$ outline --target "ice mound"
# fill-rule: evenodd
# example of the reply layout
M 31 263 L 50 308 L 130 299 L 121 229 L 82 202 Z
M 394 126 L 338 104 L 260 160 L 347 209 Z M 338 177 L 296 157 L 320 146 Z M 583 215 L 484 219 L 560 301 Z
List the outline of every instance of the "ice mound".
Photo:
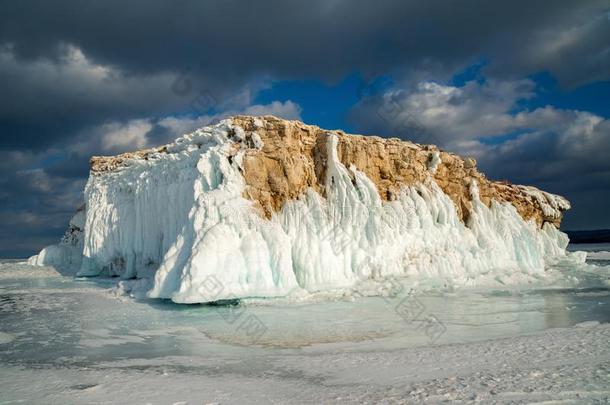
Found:
M 238 117 L 184 135 L 169 146 L 108 158 L 93 158 L 91 174 L 85 190 L 86 210 L 78 211 L 63 241 L 32 257 L 29 263 L 77 268 L 79 276 L 117 275 L 143 290 L 148 297 L 168 298 L 181 304 L 240 298 L 289 296 L 295 294 L 340 291 L 391 277 L 404 277 L 414 282 L 422 278 L 437 280 L 439 284 L 474 285 L 496 270 L 521 275 L 543 275 L 546 267 L 565 260 L 584 261 L 583 255 L 566 253 L 568 238 L 555 225 L 569 205 L 564 199 L 533 189 L 492 183 L 478 173 L 471 162 L 459 160 L 464 177 L 457 180 L 447 177 L 451 170 L 449 155 L 436 149 L 394 140 L 383 145 L 391 159 L 379 152 L 380 165 L 368 160 L 380 142 L 298 124 L 304 135 L 295 135 L 293 124 L 273 117 Z M 399 144 L 414 158 L 394 158 L 390 146 Z M 277 143 L 289 144 L 291 149 L 279 157 Z M 284 125 L 285 132 L 271 132 L 273 125 Z M 390 168 L 376 171 L 370 167 L 388 164 Z M 345 161 L 351 152 L 355 157 L 352 163 Z M 411 180 L 405 180 L 405 173 L 413 173 Z M 282 159 L 289 163 L 277 166 Z

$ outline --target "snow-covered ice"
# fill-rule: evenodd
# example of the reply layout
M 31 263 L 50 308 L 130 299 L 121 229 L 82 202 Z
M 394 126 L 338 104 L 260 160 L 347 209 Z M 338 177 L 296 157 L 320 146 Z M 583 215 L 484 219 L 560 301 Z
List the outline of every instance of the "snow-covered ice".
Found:
M 166 300 L 135 300 L 116 294 L 113 279 L 64 277 L 50 268 L 12 262 L 0 264 L 0 402 L 5 403 L 59 404 L 68 403 L 232 404 L 255 403 L 436 403 L 444 401 L 495 403 L 526 403 L 552 401 L 563 403 L 607 403 L 610 399 L 610 310 L 609 267 L 588 266 L 589 278 L 581 277 L 581 269 L 560 266 L 548 269 L 557 275 L 555 284 L 516 289 L 432 290 L 409 296 L 406 290 L 381 297 L 364 297 L 354 301 L 349 295 L 311 302 L 246 301 L 238 305 L 178 305 Z M 432 318 L 443 328 L 429 328 Z

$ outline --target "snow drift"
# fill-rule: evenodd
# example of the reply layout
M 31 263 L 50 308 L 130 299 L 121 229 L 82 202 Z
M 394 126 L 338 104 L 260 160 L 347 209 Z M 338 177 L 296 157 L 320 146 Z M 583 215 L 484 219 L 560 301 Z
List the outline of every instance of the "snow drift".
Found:
M 532 188 L 491 182 L 477 172 L 472 159 L 463 160 L 432 147 L 394 140 L 354 136 L 267 116 L 263 117 L 235 117 L 190 133 L 163 147 L 106 158 L 93 158 L 91 174 L 85 190 L 85 209 L 78 212 L 61 244 L 46 248 L 29 261 L 34 264 L 73 267 L 80 276 L 117 275 L 146 290 L 148 297 L 168 298 L 181 304 L 250 297 L 280 297 L 294 294 L 340 291 L 401 276 L 414 285 L 425 278 L 441 285 L 475 285 L 502 277 L 501 282 L 520 282 L 522 276 L 542 276 L 547 266 L 567 260 L 583 261 L 583 255 L 566 253 L 568 237 L 557 229 L 562 210 L 569 208 L 567 200 Z

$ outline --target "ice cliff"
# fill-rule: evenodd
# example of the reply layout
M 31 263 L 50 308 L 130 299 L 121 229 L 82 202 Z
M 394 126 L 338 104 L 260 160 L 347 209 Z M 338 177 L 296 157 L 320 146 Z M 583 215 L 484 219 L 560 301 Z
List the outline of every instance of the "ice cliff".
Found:
M 366 285 L 380 285 L 389 277 L 399 277 L 414 285 L 426 279 L 441 285 L 475 285 L 493 280 L 510 283 L 514 275 L 542 276 L 548 266 L 566 260 L 583 260 L 566 253 L 567 237 L 557 229 L 563 212 L 570 207 L 565 199 L 533 188 L 491 181 L 477 170 L 475 161 L 427 146 L 396 139 L 353 135 L 271 117 L 237 116 L 178 138 L 175 142 L 161 147 L 110 157 L 93 157 L 85 195 L 85 207 L 77 212 L 61 244 L 48 247 L 29 261 L 39 265 L 72 266 L 81 276 L 116 275 L 145 290 L 148 297 L 169 298 L 180 304 L 249 297 L 275 297 L 301 293 L 344 291 Z

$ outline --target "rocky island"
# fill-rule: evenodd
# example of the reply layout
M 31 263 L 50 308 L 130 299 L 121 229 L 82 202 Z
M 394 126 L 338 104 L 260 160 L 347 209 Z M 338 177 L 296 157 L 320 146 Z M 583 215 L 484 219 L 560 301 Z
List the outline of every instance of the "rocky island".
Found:
M 502 278 L 504 282 L 519 282 L 533 274 L 543 274 L 545 267 L 563 260 L 585 260 L 566 251 L 568 237 L 558 230 L 563 212 L 571 207 L 566 199 L 531 187 L 489 180 L 477 169 L 475 159 L 461 157 L 431 145 L 422 145 L 399 139 L 357 135 L 273 117 L 236 116 L 179 138 L 169 145 L 108 157 L 93 157 L 83 206 L 79 209 L 61 243 L 46 248 L 29 262 L 70 268 L 84 276 L 109 275 L 122 277 L 125 290 L 185 303 L 254 297 L 280 297 L 290 295 L 359 289 L 367 293 L 383 293 L 389 277 L 410 278 L 415 286 L 425 283 L 445 285 L 480 285 Z

